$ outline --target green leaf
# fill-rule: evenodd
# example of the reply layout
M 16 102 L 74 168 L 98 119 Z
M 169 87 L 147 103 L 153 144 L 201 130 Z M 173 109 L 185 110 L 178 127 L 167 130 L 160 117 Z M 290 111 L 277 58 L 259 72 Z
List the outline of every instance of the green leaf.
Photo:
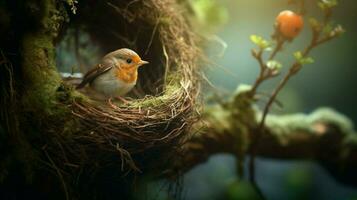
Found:
M 264 49 L 264 50 L 269 48 L 270 46 L 270 42 L 264 39 L 260 36 L 256 35 L 251 35 L 250 38 L 251 41 L 262 49 Z
M 327 23 L 323 29 L 323 33 L 328 34 L 332 31 L 333 31 L 333 27 L 332 23 Z
M 294 56 L 296 60 L 300 60 L 304 57 L 303 56 L 301 51 L 298 51 L 294 53 Z
M 260 42 L 262 38 L 256 35 L 252 35 L 251 34 L 250 39 L 254 44 L 258 45 Z
M 305 65 L 306 64 L 310 64 L 314 63 L 314 59 L 311 57 L 308 57 L 301 59 L 301 63 L 299 64 Z
M 319 21 L 315 18 L 311 17 L 309 20 L 309 25 L 310 23 L 311 28 L 317 31 L 319 31 L 321 27 L 321 25 Z
M 280 70 L 282 68 L 282 64 L 279 62 L 275 60 L 269 60 L 266 64 L 269 69 L 274 70 Z
M 274 49 L 270 46 L 264 49 L 266 51 L 272 51 Z
M 314 63 L 314 59 L 311 57 L 303 57 L 303 55 L 301 51 L 298 51 L 294 53 L 294 56 L 297 62 L 301 65 L 310 64 Z
M 224 24 L 228 21 L 228 17 L 229 18 L 227 9 L 221 5 L 220 4 L 218 0 L 191 0 L 193 1 L 189 1 L 191 7 L 194 12 L 196 18 L 199 23 L 205 27 L 216 27 Z
M 318 5 L 320 9 L 324 11 L 329 9 L 333 9 L 332 8 L 337 6 L 338 4 L 338 0 L 320 0 L 320 2 L 318 2 Z

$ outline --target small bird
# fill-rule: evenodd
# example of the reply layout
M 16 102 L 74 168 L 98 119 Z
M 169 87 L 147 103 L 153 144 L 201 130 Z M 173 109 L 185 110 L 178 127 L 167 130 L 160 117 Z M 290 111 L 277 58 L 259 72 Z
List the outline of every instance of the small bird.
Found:
M 79 89 L 85 87 L 88 83 L 91 88 L 105 96 L 109 98 L 108 101 L 110 105 L 113 105 L 110 100 L 113 98 L 117 98 L 125 102 L 127 101 L 121 97 L 126 94 L 136 85 L 138 73 L 138 68 L 143 65 L 148 64 L 149 62 L 142 60 L 138 54 L 132 50 L 127 48 L 123 48 L 109 53 L 103 57 L 100 63 L 90 70 L 85 74 L 82 81 L 76 88 Z

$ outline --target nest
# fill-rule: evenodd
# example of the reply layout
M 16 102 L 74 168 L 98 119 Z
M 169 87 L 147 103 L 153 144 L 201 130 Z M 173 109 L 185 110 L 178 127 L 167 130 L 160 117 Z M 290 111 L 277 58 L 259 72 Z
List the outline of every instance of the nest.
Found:
M 130 96 L 134 98 L 128 105 L 119 105 L 115 110 L 104 103 L 100 104 L 86 99 L 78 99 L 72 102 L 71 109 L 75 119 L 79 126 L 78 131 L 70 136 L 70 141 L 63 142 L 61 149 L 67 149 L 71 155 L 66 154 L 65 162 L 72 162 L 68 165 L 81 165 L 85 162 L 92 162 L 116 166 L 120 166 L 123 171 L 133 170 L 142 171 L 156 169 L 163 169 L 164 165 L 169 163 L 173 156 L 178 155 L 182 146 L 189 136 L 189 129 L 196 119 L 195 103 L 198 96 L 197 63 L 201 53 L 197 45 L 197 37 L 192 31 L 187 19 L 182 16 L 187 16 L 186 10 L 174 0 L 150 0 L 136 1 L 128 0 L 124 1 L 96 1 L 79 4 L 78 13 L 71 21 L 76 26 L 81 26 L 90 36 L 92 41 L 96 42 L 105 53 L 119 48 L 126 47 L 133 49 L 146 60 L 150 61 L 151 65 L 143 68 L 139 73 L 138 82 Z M 76 158 L 71 161 L 66 160 L 69 156 Z

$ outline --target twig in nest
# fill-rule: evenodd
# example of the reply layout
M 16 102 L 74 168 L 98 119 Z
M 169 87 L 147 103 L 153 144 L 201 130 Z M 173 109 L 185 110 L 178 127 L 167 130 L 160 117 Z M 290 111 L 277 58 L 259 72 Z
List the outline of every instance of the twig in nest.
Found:
M 169 66 L 170 68 L 169 63 L 169 59 L 166 49 L 165 45 L 163 44 L 162 46 L 163 52 L 165 59 L 165 71 L 163 79 L 164 80 L 164 84 L 166 87 L 167 83 L 167 76 L 169 72 Z
M 151 35 L 150 40 L 146 49 L 144 55 L 148 55 L 147 54 L 149 51 L 151 46 L 154 39 L 154 37 L 157 31 L 158 25 L 159 27 L 160 18 L 161 17 L 159 17 L 154 27 Z
M 65 195 L 66 199 L 69 200 L 69 195 L 66 183 L 62 174 L 60 170 L 56 165 L 55 163 L 49 155 L 46 150 L 47 149 L 43 149 L 44 152 L 46 156 L 50 162 L 52 166 L 55 170 L 60 180 L 63 187 L 63 188 Z

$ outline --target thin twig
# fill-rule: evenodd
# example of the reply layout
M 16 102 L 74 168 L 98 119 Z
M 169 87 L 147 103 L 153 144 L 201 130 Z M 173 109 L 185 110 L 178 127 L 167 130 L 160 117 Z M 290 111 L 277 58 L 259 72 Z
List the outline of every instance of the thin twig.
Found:
M 56 165 L 55 163 L 51 158 L 47 152 L 45 148 L 44 150 L 43 150 L 46 156 L 49 160 L 52 165 L 51 167 L 53 167 L 55 169 L 62 184 L 66 199 L 69 200 L 69 195 L 66 183 L 62 174 L 60 170 Z
M 165 45 L 162 45 L 164 57 L 165 57 L 165 71 L 163 79 L 164 81 L 164 86 L 168 85 L 167 84 L 167 78 L 169 71 L 170 66 L 169 65 L 169 59 L 166 49 Z
M 265 81 L 276 76 L 278 74 L 272 73 L 275 71 L 273 71 L 267 67 L 267 66 L 263 60 L 262 53 L 263 55 L 263 49 L 259 49 L 258 53 L 254 50 L 252 50 L 252 54 L 254 58 L 258 61 L 260 69 L 260 70 L 259 74 L 252 87 L 251 92 L 252 98 L 256 93 L 256 91 L 260 84 Z M 273 60 L 278 52 L 281 51 L 286 40 L 283 38 L 279 38 L 277 44 L 269 57 L 269 60 Z
M 151 46 L 157 31 L 157 29 L 159 25 L 160 19 L 161 18 L 160 16 L 157 20 L 157 21 L 154 27 L 151 35 L 150 40 L 146 49 L 144 55 L 147 55 Z
M 273 91 L 263 111 L 261 120 L 259 124 L 258 129 L 256 132 L 255 138 L 253 138 L 251 145 L 251 154 L 249 162 L 249 179 L 259 195 L 262 194 L 256 182 L 255 173 L 255 159 L 260 140 L 265 131 L 264 127 L 266 118 L 272 105 L 280 91 L 282 90 L 289 80 L 301 70 L 302 65 L 299 61 L 295 61 L 291 66 L 288 71 Z M 331 34 L 321 39 L 319 38 L 323 31 L 323 27 L 327 25 L 330 19 L 332 14 L 329 8 L 325 13 L 321 28 L 319 29 L 312 27 L 312 33 L 313 33 L 311 41 L 302 53 L 303 58 L 307 57 L 312 50 L 319 45 L 329 41 L 338 36 L 338 34 Z M 261 65 L 262 61 L 261 54 L 252 54 L 258 61 L 260 65 L 261 70 L 260 74 L 257 79 L 252 90 L 252 95 L 254 95 L 258 86 L 265 80 L 262 76 L 264 72 L 266 65 Z M 281 38 L 277 36 L 278 43 L 275 49 L 268 60 L 272 60 L 280 49 L 281 49 L 285 40 L 281 40 Z M 304 2 L 303 0 L 301 6 L 304 6 Z M 260 196 L 263 198 L 265 196 Z
M 301 70 L 302 65 L 299 61 L 295 61 L 292 65 L 289 70 L 273 91 L 263 111 L 261 120 L 255 137 L 251 145 L 251 156 L 249 162 L 249 178 L 252 183 L 256 185 L 255 178 L 255 167 L 254 163 L 257 152 L 257 146 L 259 146 L 259 142 L 264 132 L 264 127 L 266 118 L 272 105 L 280 91 L 282 90 L 289 80 Z M 318 30 L 313 29 L 313 35 L 310 43 L 305 49 L 302 54 L 303 58 L 308 56 L 311 51 L 317 46 L 329 41 L 338 36 L 339 35 L 330 35 L 320 39 L 320 37 L 322 30 Z M 327 11 L 324 18 L 323 22 L 322 27 L 326 26 L 331 16 L 331 12 Z

